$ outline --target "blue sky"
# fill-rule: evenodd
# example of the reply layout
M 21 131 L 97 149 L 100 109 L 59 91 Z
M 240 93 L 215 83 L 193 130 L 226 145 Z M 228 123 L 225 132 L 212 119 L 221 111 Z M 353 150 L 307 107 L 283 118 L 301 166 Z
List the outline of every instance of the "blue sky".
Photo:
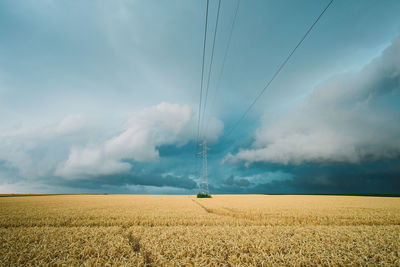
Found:
M 205 12 L 205 1 L 9 1 L 0 1 L 0 193 L 108 193 L 185 194 L 197 192 L 201 161 L 194 157 L 200 86 Z M 304 42 L 245 119 L 230 136 L 225 135 L 271 77 L 276 69 L 325 7 L 329 1 L 241 1 L 223 72 L 222 64 L 237 1 L 222 0 L 205 120 L 206 138 L 210 142 L 209 161 L 209 178 L 211 193 L 400 193 L 400 1 L 353 1 L 335 0 Z M 214 27 L 218 2 L 210 0 L 209 29 Z M 210 58 L 213 31 L 209 30 L 206 54 L 206 74 Z

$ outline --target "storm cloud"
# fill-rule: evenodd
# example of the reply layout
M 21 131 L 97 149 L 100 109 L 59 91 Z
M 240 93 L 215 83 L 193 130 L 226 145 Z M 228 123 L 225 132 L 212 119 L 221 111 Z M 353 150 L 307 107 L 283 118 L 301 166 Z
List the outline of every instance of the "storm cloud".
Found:
M 365 66 L 361 71 L 342 74 L 334 77 L 317 87 L 309 99 L 302 105 L 271 125 L 265 123 L 257 130 L 252 148 L 244 149 L 233 155 L 229 154 L 225 159 L 232 162 L 244 161 L 248 164 L 255 162 L 269 162 L 283 164 L 321 163 L 325 162 L 336 163 L 356 163 L 389 159 L 397 159 L 400 155 L 400 63 L 400 38 L 396 37 L 381 55 Z
M 192 141 L 194 137 L 193 131 L 195 123 L 192 108 L 187 105 L 170 104 L 164 102 L 152 107 L 148 107 L 132 115 L 127 119 L 119 133 L 107 138 L 103 136 L 104 140 L 90 138 L 95 134 L 99 137 L 99 128 L 94 127 L 81 116 L 68 116 L 59 123 L 7 132 L 0 135 L 0 163 L 4 173 L 9 173 L 14 179 L 40 179 L 49 177 L 84 180 L 90 177 L 94 178 L 102 176 L 125 175 L 136 178 L 131 181 L 143 181 L 140 175 L 133 175 L 132 170 L 134 164 L 144 162 L 160 162 L 159 148 L 167 146 L 181 147 Z M 141 182 L 138 184 L 158 186 L 170 186 L 176 182 L 171 177 L 160 180 L 155 176 L 146 178 L 148 182 Z M 216 142 L 223 128 L 223 123 L 213 117 L 214 126 L 205 138 L 211 142 Z M 166 181 L 172 179 L 171 184 Z

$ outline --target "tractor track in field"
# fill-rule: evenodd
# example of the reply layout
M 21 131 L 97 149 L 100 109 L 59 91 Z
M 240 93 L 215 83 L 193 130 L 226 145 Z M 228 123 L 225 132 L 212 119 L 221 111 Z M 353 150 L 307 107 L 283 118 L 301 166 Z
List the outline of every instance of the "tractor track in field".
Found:
M 237 211 L 232 211 L 234 210 L 226 208 L 220 209 L 212 209 L 208 208 L 197 201 L 193 199 L 191 200 L 198 205 L 205 211 L 208 213 L 213 214 L 220 216 L 229 217 L 244 220 L 251 221 L 255 221 L 254 219 L 250 218 L 245 218 L 243 214 L 238 213 Z

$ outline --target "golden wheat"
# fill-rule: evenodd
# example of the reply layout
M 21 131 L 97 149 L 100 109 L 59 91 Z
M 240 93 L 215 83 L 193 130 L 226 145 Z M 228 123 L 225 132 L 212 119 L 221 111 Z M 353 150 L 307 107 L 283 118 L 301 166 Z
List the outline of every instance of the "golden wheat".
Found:
M 264 266 L 273 265 L 400 265 L 400 198 L 327 196 L 299 196 L 233 195 L 215 196 L 211 199 L 197 199 L 193 196 L 139 196 L 117 195 L 52 195 L 44 196 L 0 197 L 0 266 L 59 265 L 112 265 L 116 266 L 169 265 L 227 266 L 250 265 Z

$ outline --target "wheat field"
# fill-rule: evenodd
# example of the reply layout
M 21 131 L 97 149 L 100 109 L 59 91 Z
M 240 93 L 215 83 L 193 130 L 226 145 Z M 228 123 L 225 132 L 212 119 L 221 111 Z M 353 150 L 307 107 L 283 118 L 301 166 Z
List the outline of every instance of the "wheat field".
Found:
M 198 199 L 194 196 L 137 195 L 50 195 L 42 196 L 0 197 L 0 266 L 144 266 L 255 266 L 288 265 L 302 266 L 315 265 L 379 265 L 400 266 L 400 198 L 381 197 L 323 196 L 217 195 L 210 199 Z

